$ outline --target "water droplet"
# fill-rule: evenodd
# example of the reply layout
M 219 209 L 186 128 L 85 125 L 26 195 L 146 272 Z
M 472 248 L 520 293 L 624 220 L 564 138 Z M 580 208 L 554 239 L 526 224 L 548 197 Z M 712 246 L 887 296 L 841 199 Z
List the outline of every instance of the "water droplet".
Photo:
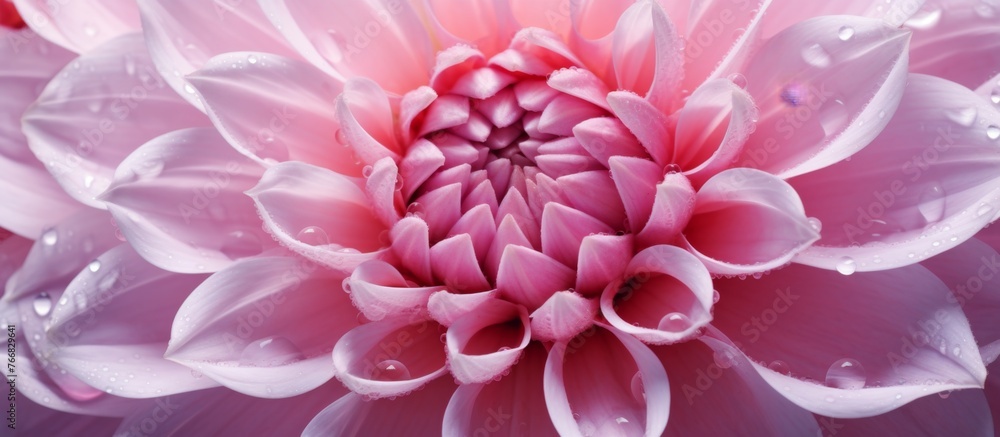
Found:
M 1000 89 L 997 89 L 992 92 L 990 100 L 995 104 L 996 104 L 1000 105 Z
M 822 223 L 819 219 L 810 217 L 809 219 L 808 217 L 808 222 L 810 226 L 814 231 L 818 233 L 822 231 Z
M 802 54 L 803 59 L 809 64 L 815 67 L 822 68 L 828 67 L 833 62 L 830 56 L 823 47 L 818 44 L 813 44 L 803 49 Z
M 974 124 L 978 115 L 978 110 L 974 107 L 970 107 L 966 108 L 961 108 L 951 109 L 946 111 L 946 116 L 956 123 L 964 127 L 969 127 Z
M 414 202 L 407 206 L 406 215 L 422 219 L 424 216 L 424 206 L 418 202 Z
M 191 94 L 195 94 L 196 90 L 195 89 L 192 85 L 185 83 L 184 85 L 184 89 L 186 93 Z
M 297 238 L 300 242 L 313 246 L 319 246 L 326 245 L 330 243 L 328 234 L 321 228 L 317 226 L 310 226 L 303 229 L 298 233 Z
M 923 192 L 919 200 L 918 209 L 924 218 L 929 223 L 936 223 L 943 219 L 945 215 L 946 205 L 945 198 L 946 200 L 945 192 L 940 183 L 933 182 L 927 190 Z
M 407 380 L 411 378 L 408 368 L 401 362 L 394 360 L 385 360 L 378 363 L 373 370 L 370 379 L 384 381 L 396 381 Z
M 732 351 L 728 350 L 723 351 L 715 351 L 713 354 L 713 359 L 716 365 L 720 368 L 724 369 L 728 369 L 734 366 L 737 362 L 735 355 Z
M 363 167 L 362 172 L 362 176 L 366 178 L 369 178 L 373 173 L 373 168 L 371 165 L 367 165 Z
M 984 203 L 978 208 L 976 212 L 977 216 L 983 216 L 992 212 L 993 208 L 991 205 Z
M 640 402 L 645 402 L 646 397 L 642 380 L 640 372 L 636 372 L 633 377 L 631 381 L 631 391 L 634 399 Z
M 241 230 L 237 230 L 227 234 L 220 248 L 220 252 L 229 258 L 233 260 L 244 258 L 259 254 L 263 251 L 263 246 L 259 237 L 254 233 Z
M 860 389 L 865 386 L 867 375 L 863 366 L 856 360 L 846 358 L 836 361 L 828 370 L 826 376 L 826 385 L 830 387 L 852 390 Z
M 740 88 L 745 89 L 747 88 L 748 84 L 747 78 L 743 75 L 739 73 L 735 73 L 728 76 L 728 79 L 734 83 L 734 84 Z
M 776 360 L 771 362 L 768 366 L 769 369 L 775 372 L 785 375 L 790 375 L 791 372 L 790 367 L 786 362 L 780 360 Z
M 903 398 L 902 394 L 896 394 L 895 397 L 896 400 L 899 400 Z
M 89 24 L 89 23 L 84 25 L 83 30 L 84 34 L 89 37 L 93 37 L 97 35 L 98 31 L 96 27 L 93 24 Z
M 840 273 L 844 275 L 850 275 L 855 273 L 857 267 L 855 262 L 853 258 L 847 257 L 841 258 L 836 267 L 836 270 Z
M 87 267 L 89 271 L 95 273 L 99 271 L 101 267 L 101 263 L 99 260 L 95 259 L 89 263 Z
M 826 396 L 825 399 L 825 401 L 829 403 L 833 403 L 835 400 L 836 399 L 832 396 Z
M 839 29 L 838 34 L 839 39 L 843 41 L 849 41 L 855 35 L 855 31 L 853 27 L 849 26 L 844 26 Z
M 721 297 L 721 295 L 719 291 L 717 290 L 713 290 L 713 303 L 717 303 L 720 301 Z
M 956 345 L 957 346 L 954 346 L 952 350 L 952 354 L 956 357 L 960 357 L 962 354 L 962 350 L 960 346 Z
M 305 357 L 295 344 L 286 338 L 281 336 L 271 336 L 253 342 L 247 345 L 242 352 L 240 356 L 240 364 L 246 366 L 271 367 L 285 365 L 306 359 Z
M 341 145 L 346 147 L 349 146 L 346 136 L 346 134 L 341 130 L 343 129 L 338 129 L 335 134 L 335 138 L 337 142 Z
M 255 64 L 259 61 L 258 60 L 257 56 L 253 55 L 249 55 L 247 58 L 247 61 L 251 64 Z
M 923 11 L 916 14 L 910 19 L 903 24 L 908 27 L 916 29 L 925 30 L 931 29 L 939 23 L 942 15 L 942 10 L 938 9 L 931 11 Z
M 666 165 L 664 174 L 678 174 L 682 172 L 682 171 L 681 167 L 677 164 L 671 163 L 671 164 Z
M 136 66 L 135 59 L 130 55 L 127 54 L 123 56 L 125 69 L 126 73 L 130 76 L 134 76 L 136 72 Z
M 343 289 L 345 293 L 351 293 L 352 289 L 351 288 L 351 277 L 346 277 L 342 282 L 342 289 Z
M 51 228 L 45 231 L 44 231 L 41 237 L 43 244 L 47 246 L 54 246 L 58 241 L 58 231 Z
M 947 391 L 939 392 L 938 395 L 941 399 L 948 399 L 953 391 L 949 390 Z
M 670 332 L 681 332 L 686 330 L 692 326 L 692 322 L 686 315 L 676 312 L 665 315 L 659 322 L 658 327 L 659 330 Z
M 1000 139 L 1000 127 L 999 127 L 995 125 L 990 125 L 987 129 L 987 137 L 992 140 L 995 140 Z
M 99 290 L 104 291 L 108 291 L 112 289 L 117 283 L 120 276 L 120 272 L 116 270 L 112 270 L 104 276 L 98 280 L 98 286 Z
M 135 174 L 141 179 L 151 179 L 159 176 L 164 168 L 164 162 L 159 159 L 150 159 L 143 162 L 132 169 Z
M 35 312 L 38 316 L 43 317 L 47 316 L 51 312 L 52 306 L 52 301 L 48 293 L 42 292 L 33 299 L 32 305 Z

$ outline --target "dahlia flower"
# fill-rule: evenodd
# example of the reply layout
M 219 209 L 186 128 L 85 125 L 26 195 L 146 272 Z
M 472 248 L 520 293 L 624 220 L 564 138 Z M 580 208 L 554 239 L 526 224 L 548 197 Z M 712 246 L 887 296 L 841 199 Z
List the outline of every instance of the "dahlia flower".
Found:
M 994 364 L 1000 352 L 999 230 L 986 227 L 1000 215 L 1000 24 L 996 4 L 975 0 L 797 3 L 790 0 L 636 1 L 619 0 L 229 1 L 166 0 L 49 2 L 14 0 L 20 19 L 1 2 L 0 127 L 0 225 L 14 235 L 0 235 L 0 315 L 10 336 L 11 425 L 28 433 L 118 435 L 835 435 L 920 434 L 991 435 L 1000 395 Z

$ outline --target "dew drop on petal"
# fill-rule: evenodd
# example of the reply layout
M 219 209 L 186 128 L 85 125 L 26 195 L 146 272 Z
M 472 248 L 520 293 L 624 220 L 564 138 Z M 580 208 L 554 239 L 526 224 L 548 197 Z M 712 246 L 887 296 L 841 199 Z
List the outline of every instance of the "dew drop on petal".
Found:
M 995 125 L 990 125 L 987 129 L 987 135 L 989 139 L 994 140 L 1000 139 L 1000 127 L 999 127 Z
M 229 258 L 235 260 L 260 254 L 263 250 L 263 246 L 260 239 L 255 233 L 239 230 L 228 233 L 220 248 L 220 252 Z
M 786 362 L 780 360 L 776 360 L 771 362 L 768 366 L 769 369 L 777 373 L 786 375 L 790 375 L 791 372 L 790 367 Z
M 247 58 L 248 63 L 252 64 L 256 64 L 258 61 L 258 60 L 257 56 L 253 55 L 249 55 Z
M 664 316 L 659 322 L 658 329 L 662 331 L 673 332 L 681 332 L 686 330 L 692 326 L 692 322 L 685 314 L 674 312 Z
M 44 231 L 41 237 L 43 244 L 47 246 L 54 246 L 58 241 L 58 232 L 54 229 L 49 229 Z
M 828 67 L 833 62 L 828 52 L 819 44 L 813 44 L 803 49 L 802 54 L 803 59 L 809 64 L 815 67 L 822 68 Z
M 372 372 L 371 379 L 383 381 L 396 381 L 407 380 L 411 378 L 408 368 L 401 362 L 394 360 L 385 360 L 378 363 Z
M 631 381 L 631 391 L 633 396 L 635 400 L 641 402 L 645 402 L 646 397 L 644 387 L 640 373 L 636 372 Z
M 734 84 L 740 88 L 745 89 L 747 88 L 748 84 L 747 78 L 743 75 L 739 73 L 735 73 L 728 76 L 728 79 L 734 83 Z
M 352 289 L 351 288 L 351 279 L 352 278 L 348 277 L 342 281 L 342 288 L 345 293 L 351 293 Z
M 89 271 L 95 273 L 99 271 L 102 265 L 100 261 L 96 259 L 89 263 L 87 267 Z
M 42 292 L 33 299 L 32 304 L 34 311 L 38 316 L 43 317 L 47 316 L 51 311 L 53 305 L 50 297 L 48 293 Z
M 997 89 L 992 92 L 990 99 L 994 104 L 1000 105 L 1000 89 Z
M 271 336 L 252 342 L 245 347 L 240 356 L 240 364 L 246 366 L 274 367 L 289 364 L 303 360 L 305 357 L 295 344 L 286 338 L 281 336 Z
M 822 223 L 819 219 L 810 217 L 809 219 L 808 217 L 808 222 L 810 226 L 814 231 L 818 233 L 822 231 Z
M 826 385 L 835 388 L 853 390 L 860 389 L 865 386 L 867 375 L 863 366 L 856 360 L 845 358 L 837 361 L 831 365 L 826 374 Z
M 304 228 L 298 233 L 297 238 L 300 242 L 313 246 L 320 246 L 330 244 L 329 237 L 323 229 L 317 226 L 310 226 L 305 228 Z
M 983 216 L 992 212 L 993 208 L 991 205 L 983 203 L 977 210 L 976 213 L 979 217 Z
M 854 273 L 857 267 L 855 262 L 853 258 L 847 257 L 841 258 L 836 267 L 836 270 L 840 273 L 844 275 L 850 275 Z
M 974 124 L 978 115 L 978 110 L 974 107 L 970 107 L 966 108 L 960 108 L 950 109 L 946 111 L 946 116 L 956 123 L 964 127 L 969 127 Z
M 931 11 L 921 11 L 916 14 L 910 19 L 904 23 L 906 27 L 923 30 L 929 30 L 936 26 L 940 21 L 942 14 L 942 10 L 938 9 Z
M 367 165 L 363 167 L 362 172 L 362 176 L 366 178 L 369 178 L 373 173 L 373 168 L 371 165 Z
M 855 31 L 853 27 L 849 26 L 844 26 L 839 29 L 838 34 L 839 39 L 843 41 L 849 41 L 855 35 Z

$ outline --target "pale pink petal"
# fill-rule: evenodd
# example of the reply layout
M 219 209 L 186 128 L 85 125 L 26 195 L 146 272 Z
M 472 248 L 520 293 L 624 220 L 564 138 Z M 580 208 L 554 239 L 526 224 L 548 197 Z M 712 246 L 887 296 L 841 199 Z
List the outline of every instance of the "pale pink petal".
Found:
M 339 338 L 360 323 L 348 296 L 337 289 L 345 275 L 324 268 L 300 257 L 273 255 L 243 260 L 213 275 L 192 292 L 177 312 L 173 321 L 170 343 L 165 356 L 233 390 L 256 397 L 281 398 L 299 395 L 322 385 L 333 377 L 334 370 L 330 363 L 329 353 Z
M 425 319 L 418 315 L 403 316 L 365 324 L 352 330 L 340 338 L 333 350 L 333 365 L 337 378 L 356 394 L 376 398 L 401 396 L 412 392 L 447 373 L 445 348 L 442 342 L 445 329 L 434 321 Z
M 31 149 L 65 190 L 79 202 L 103 209 L 103 203 L 95 198 L 111 184 L 115 168 L 125 157 L 139 146 L 159 135 L 182 128 L 208 125 L 206 117 L 170 90 L 153 68 L 140 35 L 133 34 L 114 39 L 75 60 L 48 84 L 36 103 L 23 117 L 24 131 Z
M 716 79 L 707 82 L 697 89 L 688 99 L 679 114 L 675 139 L 677 154 L 673 161 L 699 186 L 719 172 L 733 166 L 743 150 L 746 141 L 754 130 L 758 112 L 753 100 L 746 92 L 728 79 Z
M 268 231 L 285 246 L 302 255 L 328 267 L 348 272 L 360 263 L 377 255 L 388 242 L 383 236 L 388 230 L 371 211 L 370 201 L 360 186 L 364 180 L 347 177 L 329 170 L 296 162 L 288 162 L 273 166 L 267 171 L 256 186 L 248 192 L 255 202 Z
M 684 47 L 684 75 L 683 88 L 690 90 L 697 89 L 708 80 L 719 78 L 739 70 L 741 66 L 755 49 L 765 21 L 765 16 L 773 9 L 771 0 L 747 0 L 736 2 L 724 0 L 711 0 L 692 6 L 691 19 L 686 26 L 686 43 Z
M 299 53 L 314 64 L 340 78 L 364 77 L 372 79 L 389 92 L 400 95 L 427 83 L 433 63 L 431 40 L 418 15 L 408 2 L 378 0 L 359 4 L 346 0 L 327 2 L 294 2 L 282 0 L 258 0 L 265 14 Z
M 511 368 L 510 374 L 498 382 L 482 384 L 463 384 L 456 390 L 449 403 L 443 418 L 443 435 L 473 435 L 493 432 L 506 435 L 558 436 L 550 418 L 544 400 L 543 381 L 546 352 L 540 343 L 533 343 L 527 347 L 518 363 Z
M 263 163 L 293 160 L 327 168 L 349 176 L 361 176 L 361 168 L 339 129 L 334 100 L 343 88 L 341 83 L 327 76 L 313 66 L 297 60 L 256 52 L 241 52 L 220 55 L 204 63 L 203 68 L 186 77 L 204 101 L 209 116 L 215 125 L 232 146 Z
M 671 344 L 692 336 L 696 331 L 712 320 L 711 310 L 714 290 L 710 273 L 701 262 L 685 250 L 673 246 L 661 245 L 646 249 L 636 254 L 626 268 L 622 278 L 610 284 L 601 295 L 600 302 L 603 316 L 617 329 L 649 344 Z
M 29 255 L 35 241 L 15 235 L 9 235 L 0 242 L 0 284 L 7 284 L 8 281 L 20 267 Z M 6 291 L 17 287 L 10 287 L 3 291 L 3 296 L 8 296 L 12 292 Z M 8 297 L 3 300 L 9 300 L 12 298 Z
M 568 341 L 591 326 L 597 314 L 599 305 L 597 299 L 588 299 L 572 290 L 558 291 L 548 298 L 545 303 L 531 314 L 531 334 L 533 338 L 542 341 Z
M 497 288 L 501 296 L 510 301 L 521 304 L 533 311 L 543 304 L 546 299 L 553 293 L 571 288 L 574 282 L 575 274 L 573 270 L 550 257 L 534 250 L 518 245 L 509 245 L 503 251 L 496 279 Z
M 298 435 L 329 401 L 344 395 L 347 390 L 333 381 L 307 393 L 286 399 L 264 399 L 246 395 L 224 388 L 207 390 L 159 398 L 147 405 L 137 408 L 125 417 L 118 429 L 116 436 L 154 435 L 254 435 L 265 429 L 270 433 L 285 435 Z M 281 421 L 274 421 L 273 417 L 282 417 Z
M 909 266 L 883 272 L 869 272 L 849 276 L 804 266 L 793 265 L 756 279 L 718 279 L 714 282 L 722 297 L 715 307 L 714 326 L 725 334 L 753 360 L 755 368 L 774 389 L 795 403 L 818 414 L 841 418 L 866 417 L 890 411 L 918 398 L 960 388 L 982 388 L 986 372 L 967 320 L 960 307 L 944 298 L 951 293 L 943 283 L 923 267 Z M 864 324 L 850 323 L 851 320 L 865 320 Z
M 353 272 L 349 279 L 345 279 L 343 287 L 345 292 L 349 292 L 354 306 L 362 312 L 369 320 L 376 321 L 386 318 L 415 313 L 427 307 L 431 294 L 441 290 L 445 287 L 411 287 L 401 273 L 390 264 L 379 260 L 372 260 L 359 265 Z
M 958 391 L 937 396 L 928 396 L 914 401 L 893 411 L 874 417 L 858 419 L 836 419 L 828 417 L 816 417 L 820 425 L 828 434 L 846 435 L 864 437 L 876 437 L 890 435 L 952 435 L 988 437 L 994 435 L 995 419 L 983 391 L 975 389 Z
M 393 123 L 393 114 L 388 97 L 376 83 L 366 79 L 354 79 L 345 84 L 344 91 L 336 100 L 337 114 L 341 127 L 338 140 L 341 144 L 348 145 L 354 152 L 356 159 L 370 165 L 385 157 L 391 157 L 398 163 L 400 148 Z
M 204 67 L 211 57 L 221 54 L 250 50 L 285 56 L 295 56 L 295 52 L 267 19 L 256 1 L 206 2 L 195 0 L 167 1 L 161 0 L 139 0 L 138 4 L 145 38 L 153 61 L 166 80 L 176 92 L 197 107 L 203 108 L 203 101 L 187 85 L 184 76 Z
M 453 293 L 446 291 L 440 291 L 431 295 L 427 305 L 427 310 L 430 316 L 442 326 L 449 327 L 460 318 L 468 314 L 473 313 L 482 305 L 493 300 L 496 294 L 495 290 L 481 292 L 461 294 Z
M 513 15 L 509 0 L 423 0 L 424 8 L 435 26 L 438 38 L 446 47 L 459 43 L 464 43 L 475 47 L 486 55 L 491 56 L 507 48 L 509 41 L 520 28 Z
M 916 262 L 958 245 L 994 219 L 1000 206 L 996 181 L 999 162 L 996 152 L 1000 135 L 1000 111 L 987 100 L 956 84 L 928 76 L 911 75 L 901 107 L 889 125 L 875 141 L 850 160 L 789 181 L 802 198 L 808 213 L 823 222 L 822 239 L 797 257 L 795 261 L 829 269 L 847 261 L 861 271 L 887 269 Z
M 656 187 L 655 198 L 647 221 L 636 236 L 639 247 L 645 247 L 657 244 L 671 244 L 676 243 L 682 230 L 686 228 L 695 211 L 696 203 L 696 193 L 691 183 L 684 175 L 677 173 L 668 173 Z M 640 223 L 636 223 L 637 228 Z
M 561 435 L 599 435 L 618 436 L 643 434 L 660 435 L 666 427 L 671 400 L 670 388 L 665 371 L 654 353 L 637 340 L 610 327 L 595 326 L 567 342 L 557 342 L 549 352 L 544 371 L 544 383 L 545 401 L 555 428 Z M 637 378 L 641 390 L 633 390 Z
M 747 90 L 760 109 L 760 116 L 743 152 L 740 165 L 758 168 L 785 178 L 823 168 L 852 155 L 870 143 L 893 118 L 907 82 L 907 45 L 910 32 L 889 27 L 881 21 L 856 17 L 820 17 L 792 26 L 766 43 L 749 62 L 743 73 Z
M 611 58 L 614 37 L 613 33 L 620 18 L 634 2 L 629 0 L 600 1 L 596 0 L 585 0 L 576 2 L 568 2 L 568 12 L 566 7 L 560 5 L 557 11 L 549 11 L 547 15 L 551 23 L 557 23 L 568 17 L 572 28 L 569 37 L 569 45 L 575 53 L 580 54 L 583 62 L 588 68 L 604 80 L 610 86 L 616 85 L 614 73 L 614 65 L 606 61 Z
M 439 378 L 422 389 L 398 398 L 370 400 L 361 395 L 353 393 L 344 396 L 321 411 L 302 432 L 302 437 L 324 437 L 334 435 L 360 435 L 379 436 L 402 435 L 442 435 L 442 417 L 457 386 L 448 378 Z
M 570 3 L 562 0 L 510 0 L 513 14 L 522 27 L 534 27 L 546 29 L 565 38 L 570 30 Z
M 142 146 L 126 158 L 117 169 L 114 182 L 100 198 L 107 206 L 125 238 L 147 260 L 161 268 L 181 273 L 196 273 L 217 271 L 238 259 L 256 255 L 275 245 L 267 233 L 261 229 L 261 219 L 256 216 L 253 201 L 243 193 L 256 184 L 265 170 L 262 166 L 231 148 L 214 129 L 198 128 L 177 131 L 157 138 Z
M 449 370 L 456 379 L 464 384 L 484 383 L 499 377 L 510 369 L 518 360 L 531 339 L 528 314 L 524 307 L 495 299 L 493 299 L 477 307 L 475 311 L 456 320 L 448 329 L 446 340 Z
M 819 2 L 803 3 L 796 0 L 772 0 L 765 14 L 763 36 L 768 38 L 786 28 L 810 18 L 827 15 L 846 15 L 863 16 L 882 20 L 894 27 L 898 27 L 920 10 L 926 0 L 886 0 L 882 2 L 873 2 L 866 0 L 845 0 L 834 2 Z
M 684 231 L 685 242 L 688 248 L 705 263 L 713 273 L 728 274 L 742 274 L 767 271 L 787 263 L 819 238 L 815 222 L 806 217 L 802 202 L 794 189 L 787 183 L 767 173 L 750 169 L 731 169 L 718 174 L 711 179 L 698 191 L 693 215 Z
M 658 165 L 665 166 L 672 161 L 674 153 L 673 140 L 668 128 L 666 117 L 648 101 L 633 93 L 622 91 L 616 91 L 608 94 L 608 102 L 612 108 L 614 113 L 642 145 Z
M 391 246 L 392 252 L 400 261 L 400 265 L 404 267 L 419 280 L 425 283 L 430 283 L 432 279 L 431 263 L 429 243 L 429 231 L 426 222 L 416 217 L 403 217 L 391 230 L 390 237 L 392 241 Z
M 929 0 L 913 18 L 905 23 L 906 27 L 913 31 L 910 53 L 910 71 L 944 78 L 970 88 L 978 87 L 997 74 L 997 68 L 1000 63 L 1000 28 L 996 21 L 996 16 L 1000 11 L 997 5 L 984 2 L 968 0 Z
M 42 435 L 54 437 L 70 437 L 88 434 L 112 435 L 118 427 L 121 420 L 117 418 L 83 415 L 69 414 L 50 408 L 51 398 L 48 403 L 43 402 L 37 403 L 27 397 L 23 397 L 18 392 L 16 408 L 17 415 L 16 430 L 21 435 Z
M 819 435 L 822 422 L 818 423 L 811 413 L 784 398 L 761 378 L 748 359 L 732 345 L 706 336 L 694 341 L 653 349 L 660 359 L 671 381 L 670 421 L 665 436 L 708 435 Z
M 602 117 L 586 120 L 573 128 L 573 134 L 583 148 L 593 157 L 606 167 L 610 168 L 609 159 L 615 156 L 622 156 L 649 159 L 648 155 L 643 147 L 619 120 L 611 117 Z
M 542 252 L 563 264 L 572 268 L 576 268 L 582 240 L 588 236 L 596 234 L 613 234 L 614 230 L 602 222 L 584 213 L 557 203 L 547 203 L 544 208 L 541 221 Z
M 662 110 L 667 110 L 677 96 L 684 75 L 683 44 L 677 32 L 658 4 L 654 2 L 636 2 L 621 15 L 612 34 L 611 61 L 618 90 L 626 90 L 649 97 L 653 104 Z
M 431 265 L 437 283 L 442 283 L 450 289 L 462 292 L 474 292 L 488 290 L 492 287 L 479 267 L 479 263 L 472 237 L 467 234 L 460 234 L 440 241 L 431 248 L 430 255 Z
M 42 0 L 13 0 L 20 14 L 31 28 L 47 40 L 78 53 L 88 52 L 108 41 L 124 34 L 141 30 L 138 8 L 132 0 L 95 0 L 56 2 L 50 2 Z
M 585 296 L 592 297 L 603 292 L 607 284 L 621 277 L 634 252 L 633 237 L 629 234 L 623 235 L 595 235 L 584 237 L 581 243 L 577 266 L 575 290 Z
M 0 117 L 0 174 L 6 175 L 0 182 L 0 192 L 5 193 L 4 201 L 0 203 L 0 226 L 22 236 L 34 239 L 40 235 L 43 228 L 59 221 L 81 206 L 66 194 L 27 147 L 27 141 L 21 130 L 21 115 L 37 98 L 53 75 L 73 58 L 74 54 L 46 41 L 29 29 L 15 30 L 0 26 L 0 58 L 18 60 L 14 62 L 0 62 L 0 95 L 5 96 L 0 101 L 0 112 L 9 116 Z
M 51 359 L 70 374 L 100 391 L 130 398 L 149 398 L 218 386 L 216 382 L 192 373 L 188 368 L 163 358 L 171 332 L 174 314 L 188 295 L 207 276 L 177 274 L 162 270 L 146 262 L 130 246 L 122 244 L 97 257 L 70 282 L 57 302 L 53 302 L 46 332 L 51 348 Z M 153 373 L 159 376 L 148 381 L 143 377 Z M 46 353 L 45 349 L 34 352 Z

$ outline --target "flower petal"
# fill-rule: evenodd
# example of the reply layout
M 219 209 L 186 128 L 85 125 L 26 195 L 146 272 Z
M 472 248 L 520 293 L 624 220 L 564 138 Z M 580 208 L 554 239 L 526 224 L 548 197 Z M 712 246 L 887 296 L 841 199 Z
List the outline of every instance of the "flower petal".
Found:
M 211 57 L 225 53 L 252 50 L 286 56 L 295 56 L 294 52 L 267 19 L 257 2 L 251 1 L 212 3 L 195 0 L 168 1 L 160 0 L 138 0 L 138 5 L 142 18 L 144 35 L 153 61 L 166 80 L 177 93 L 199 108 L 203 108 L 203 103 L 197 94 L 187 91 L 185 76 L 205 66 Z
M 447 373 L 445 349 L 441 343 L 444 328 L 431 320 L 425 320 L 419 315 L 410 315 L 364 324 L 352 330 L 340 338 L 333 350 L 333 362 L 337 378 L 356 394 L 376 398 L 401 396 L 414 391 Z
M 743 153 L 742 166 L 755 167 L 786 178 L 825 167 L 852 155 L 870 143 L 891 120 L 906 87 L 907 48 L 909 32 L 889 27 L 881 21 L 854 17 L 820 17 L 794 25 L 768 41 L 750 61 L 744 72 L 748 92 L 761 110 L 756 130 L 748 140 Z M 844 33 L 840 29 L 851 29 L 852 34 Z
M 617 329 L 649 344 L 670 344 L 692 336 L 699 329 L 712 320 L 711 310 L 714 292 L 711 276 L 703 264 L 688 252 L 674 246 L 661 245 L 646 249 L 636 254 L 626 268 L 623 278 L 609 284 L 601 296 L 600 301 L 603 316 Z
M 861 16 L 880 19 L 894 27 L 898 27 L 920 10 L 926 0 L 887 0 L 876 4 L 866 0 L 845 0 L 834 3 L 828 2 L 821 2 L 805 4 L 792 0 L 772 0 L 765 16 L 763 37 L 769 38 L 784 29 L 813 17 L 829 15 L 844 15 Z
M 1000 26 L 996 26 L 997 5 L 966 0 L 930 0 L 905 26 L 913 31 L 910 54 L 910 72 L 940 77 L 960 84 L 969 88 L 975 88 L 994 76 L 1000 63 L 1000 43 Z
M 255 397 L 280 398 L 302 394 L 326 383 L 334 374 L 328 356 L 338 338 L 359 324 L 347 295 L 336 290 L 344 278 L 343 274 L 325 269 L 299 257 L 272 255 L 243 260 L 211 276 L 186 299 L 174 318 L 169 348 L 165 355 L 169 359 L 185 365 L 229 388 Z
M 132 34 L 117 38 L 75 60 L 48 84 L 36 103 L 23 117 L 24 131 L 33 152 L 66 191 L 81 203 L 99 208 L 105 207 L 95 197 L 110 186 L 116 166 L 137 147 L 159 135 L 181 128 L 207 126 L 207 118 L 171 91 L 154 69 L 146 51 L 141 35 Z
M 688 42 L 684 48 L 684 76 L 683 89 L 697 89 L 708 80 L 720 78 L 739 69 L 756 47 L 766 14 L 770 12 L 771 0 L 748 0 L 736 2 L 723 0 L 704 1 L 693 7 L 691 18 L 686 27 L 686 38 Z
M 822 427 L 830 432 L 835 432 L 865 437 L 906 434 L 981 436 L 986 437 L 994 435 L 994 420 L 986 398 L 982 390 L 962 390 L 938 396 L 928 396 L 914 401 L 895 410 L 875 417 L 856 419 L 837 419 L 819 416 L 818 420 Z
M 308 60 L 339 78 L 365 77 L 373 80 L 390 92 L 400 95 L 427 83 L 433 64 L 431 41 L 418 16 L 408 2 L 377 0 L 360 4 L 346 0 L 327 2 L 297 2 L 282 0 L 258 0 L 265 14 L 299 53 Z
M 533 311 L 543 304 L 551 294 L 572 287 L 575 276 L 574 271 L 550 257 L 534 250 L 518 245 L 509 245 L 503 251 L 496 279 L 497 289 L 505 299 L 526 306 L 529 311 Z
M 334 101 L 343 85 L 305 62 L 258 52 L 239 52 L 217 56 L 206 62 L 202 68 L 186 78 L 202 97 L 209 116 L 215 125 L 232 146 L 262 163 L 293 160 L 327 168 L 349 176 L 361 176 L 361 169 L 339 130 Z
M 53 3 L 42 0 L 13 0 L 18 11 L 32 29 L 47 40 L 78 53 L 89 52 L 100 45 L 121 35 L 140 30 L 139 12 L 134 2 L 127 0 L 92 0 L 57 3 Z
M 427 307 L 431 294 L 437 291 L 441 291 L 444 287 L 411 287 L 399 271 L 395 269 L 392 265 L 380 260 L 372 260 L 359 265 L 344 283 L 344 291 L 349 292 L 355 307 L 363 312 L 365 317 L 373 321 L 377 321 L 387 317 L 394 317 L 414 313 Z
M 218 386 L 216 382 L 193 374 L 188 368 L 164 359 L 174 314 L 191 291 L 208 276 L 178 274 L 159 269 L 143 260 L 132 247 L 122 244 L 99 256 L 71 282 L 52 309 L 46 333 L 51 342 L 53 359 L 60 367 L 87 384 L 104 392 L 131 398 L 149 398 Z M 47 351 L 37 349 L 35 354 Z M 147 377 L 156 373 L 156 379 Z
M 383 242 L 382 233 L 388 231 L 372 212 L 369 200 L 359 185 L 363 182 L 328 170 L 296 162 L 288 162 L 276 165 L 267 170 L 256 187 L 247 192 L 254 200 L 268 230 L 279 242 L 296 252 L 323 265 L 348 272 L 360 263 L 377 255 Z
M 461 317 L 450 326 L 446 335 L 446 345 L 449 368 L 453 376 L 464 384 L 484 383 L 499 377 L 518 361 L 524 349 L 531 339 L 528 314 L 524 307 L 493 298 L 476 308 L 475 312 Z
M 213 272 L 231 264 L 234 260 L 259 254 L 275 244 L 262 229 L 260 218 L 256 216 L 252 201 L 243 192 L 255 185 L 264 171 L 263 167 L 229 147 L 213 128 L 199 128 L 176 131 L 157 138 L 142 146 L 126 158 L 117 169 L 114 183 L 100 198 L 108 207 L 127 240 L 151 263 L 167 270 L 185 273 Z
M 334 435 L 369 435 L 373 436 L 394 435 L 442 435 L 442 416 L 456 388 L 455 384 L 448 378 L 439 378 L 422 389 L 396 399 L 380 399 L 370 400 L 361 395 L 353 393 L 344 396 L 321 411 L 302 432 L 302 437 L 324 437 Z
M 544 383 L 545 400 L 555 428 L 561 435 L 634 435 L 639 434 L 660 435 L 666 427 L 671 400 L 667 375 L 655 354 L 639 341 L 612 328 L 598 325 L 569 341 L 556 343 L 551 349 L 545 366 Z M 644 391 L 632 390 L 637 378 Z M 606 357 L 619 357 L 612 361 Z
M 785 264 L 820 237 L 813 224 L 805 215 L 801 200 L 789 184 L 771 175 L 752 169 L 732 169 L 721 173 L 709 180 L 698 192 L 694 213 L 684 231 L 684 238 L 689 249 L 705 263 L 714 274 L 742 274 L 767 271 Z
M 754 367 L 769 384 L 791 401 L 815 413 L 838 418 L 866 417 L 890 411 L 918 398 L 953 389 L 982 387 L 986 372 L 967 320 L 959 305 L 946 302 L 950 292 L 939 279 L 921 266 L 912 266 L 881 272 L 868 272 L 849 276 L 804 266 L 793 265 L 753 280 L 724 279 L 714 281 L 722 298 L 716 306 L 713 325 L 734 341 L 754 362 Z
M 505 0 L 428 0 L 425 7 L 437 31 L 437 39 L 448 42 L 441 46 L 452 46 L 461 42 L 475 47 L 487 56 L 491 56 L 505 49 L 513 36 L 520 28 L 512 13 L 510 2 Z
M 960 244 L 992 220 L 999 209 L 997 182 L 998 158 L 995 150 L 1000 141 L 990 136 L 1000 136 L 1000 112 L 987 100 L 956 84 L 928 76 L 911 75 L 900 111 L 877 139 L 850 160 L 789 181 L 802 198 L 808 212 L 823 223 L 822 240 L 796 257 L 796 262 L 832 269 L 849 256 L 859 270 L 880 270 L 913 263 Z
M 688 99 L 679 114 L 676 133 L 676 145 L 677 153 L 673 161 L 699 186 L 719 172 L 732 166 L 739 157 L 747 139 L 755 128 L 755 121 L 758 117 L 757 110 L 751 97 L 730 80 L 724 79 L 716 79 L 707 82 L 697 89 Z

